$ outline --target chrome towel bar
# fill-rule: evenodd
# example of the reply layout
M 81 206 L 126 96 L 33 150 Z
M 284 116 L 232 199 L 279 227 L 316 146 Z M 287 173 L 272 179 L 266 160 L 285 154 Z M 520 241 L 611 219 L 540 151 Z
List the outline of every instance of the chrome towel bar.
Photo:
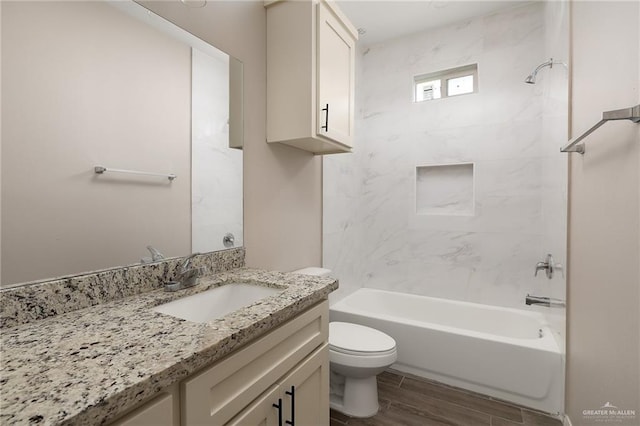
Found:
M 93 171 L 97 174 L 102 174 L 106 172 L 112 172 L 132 174 L 142 175 L 153 176 L 165 177 L 172 181 L 178 177 L 174 174 L 160 173 L 156 173 L 140 171 L 128 170 L 109 168 L 102 166 L 95 166 Z
M 603 112 L 603 118 L 592 127 L 580 136 L 569 141 L 568 144 L 561 148 L 560 152 L 576 152 L 582 154 L 586 151 L 584 145 L 575 146 L 605 123 L 605 122 L 613 120 L 630 120 L 636 123 L 640 123 L 640 104 L 633 107 L 610 111 Z

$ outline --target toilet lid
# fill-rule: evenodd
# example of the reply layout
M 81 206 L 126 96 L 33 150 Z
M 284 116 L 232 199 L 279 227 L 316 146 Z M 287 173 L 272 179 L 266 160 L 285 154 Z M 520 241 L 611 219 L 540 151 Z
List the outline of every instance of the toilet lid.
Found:
M 356 324 L 340 322 L 330 322 L 329 327 L 329 347 L 342 352 L 371 353 L 376 353 L 394 351 L 396 344 L 394 339 L 388 335 L 378 330 L 368 327 Z

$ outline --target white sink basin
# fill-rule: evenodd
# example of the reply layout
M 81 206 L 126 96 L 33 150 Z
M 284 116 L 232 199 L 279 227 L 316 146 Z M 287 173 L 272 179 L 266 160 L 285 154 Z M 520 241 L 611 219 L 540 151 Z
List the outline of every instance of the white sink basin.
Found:
M 271 288 L 252 284 L 240 283 L 230 283 L 193 295 L 182 298 L 153 308 L 154 311 L 194 322 L 205 323 L 224 316 L 236 310 L 250 305 L 264 298 L 283 292 L 283 289 Z

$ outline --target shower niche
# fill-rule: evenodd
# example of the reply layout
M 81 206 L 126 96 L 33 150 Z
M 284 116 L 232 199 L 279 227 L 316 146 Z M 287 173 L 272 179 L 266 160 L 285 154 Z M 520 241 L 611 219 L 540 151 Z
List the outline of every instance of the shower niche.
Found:
M 474 216 L 474 163 L 458 163 L 456 164 L 428 165 L 416 166 L 416 183 L 415 188 L 416 214 L 421 215 Z

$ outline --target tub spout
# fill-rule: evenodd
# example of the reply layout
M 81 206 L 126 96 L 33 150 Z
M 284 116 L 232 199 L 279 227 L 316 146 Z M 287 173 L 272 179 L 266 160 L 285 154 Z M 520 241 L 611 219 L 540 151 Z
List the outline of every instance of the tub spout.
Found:
M 527 294 L 525 301 L 526 305 L 540 305 L 548 307 L 565 307 L 567 303 L 563 300 L 554 298 L 546 297 L 534 296 Z

